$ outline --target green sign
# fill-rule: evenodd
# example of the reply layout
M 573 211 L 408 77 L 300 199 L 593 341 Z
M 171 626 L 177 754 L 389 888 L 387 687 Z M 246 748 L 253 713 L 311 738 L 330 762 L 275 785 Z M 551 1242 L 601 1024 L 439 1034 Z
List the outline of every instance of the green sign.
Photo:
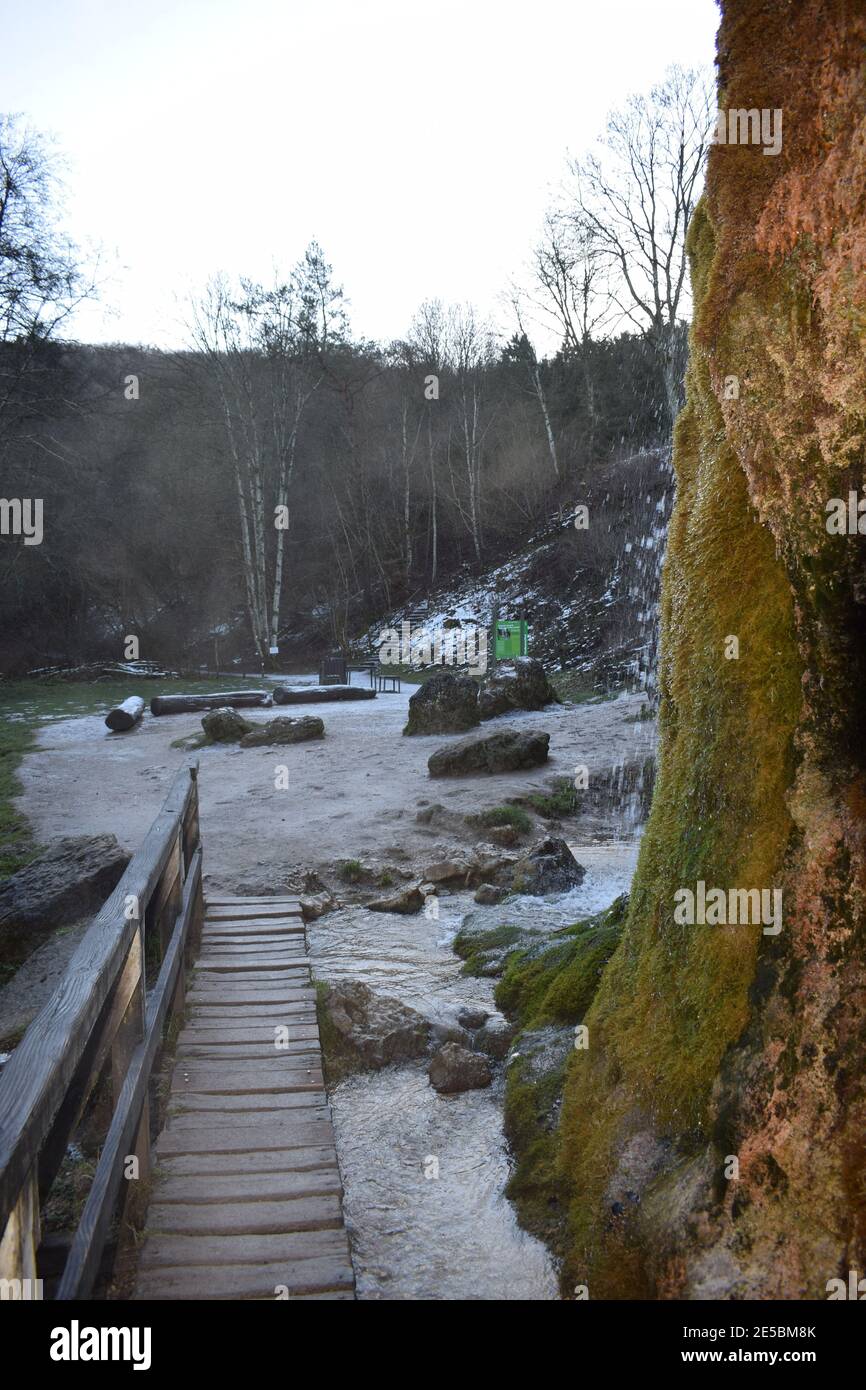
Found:
M 497 624 L 495 654 L 496 660 L 526 656 L 528 651 L 528 623 L 524 620 L 504 620 L 500 619 Z

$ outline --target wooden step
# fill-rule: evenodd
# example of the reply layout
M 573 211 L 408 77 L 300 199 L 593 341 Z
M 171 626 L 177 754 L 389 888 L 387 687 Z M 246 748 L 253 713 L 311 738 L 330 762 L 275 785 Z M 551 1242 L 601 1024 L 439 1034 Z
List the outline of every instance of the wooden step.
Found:
M 148 1270 L 141 1275 L 134 1298 L 150 1300 L 274 1300 L 278 1292 L 287 1289 L 291 1299 L 354 1300 L 354 1277 L 348 1258 L 339 1253 L 300 1258 L 296 1256 L 279 1263 L 207 1266 L 181 1266 Z

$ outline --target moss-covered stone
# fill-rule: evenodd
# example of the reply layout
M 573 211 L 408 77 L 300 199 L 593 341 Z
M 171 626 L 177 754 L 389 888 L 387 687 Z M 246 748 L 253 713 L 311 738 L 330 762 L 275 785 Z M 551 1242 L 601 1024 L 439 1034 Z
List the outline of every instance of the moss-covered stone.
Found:
M 797 7 L 725 0 L 720 35 L 720 109 L 784 108 L 784 149 L 776 159 L 749 145 L 716 146 L 710 152 L 706 193 L 688 232 L 695 308 L 685 406 L 675 431 L 676 506 L 671 521 L 663 590 L 659 769 L 654 802 L 641 850 L 623 935 L 586 1017 L 591 1046 L 569 1057 L 557 1159 L 570 1198 L 564 1284 L 588 1283 L 591 1297 L 824 1297 L 827 1278 L 866 1259 L 866 1143 L 864 905 L 866 874 L 866 641 L 864 540 L 827 535 L 825 503 L 863 486 L 866 442 L 866 13 L 839 0 L 805 0 Z M 674 892 L 700 880 L 710 885 L 783 889 L 783 931 L 763 937 L 759 926 L 687 927 L 673 921 Z M 613 1199 L 625 1170 L 638 1174 L 633 1205 Z M 739 1179 L 719 1176 L 730 1154 L 739 1157 Z M 738 638 L 739 658 L 726 659 L 729 637 Z

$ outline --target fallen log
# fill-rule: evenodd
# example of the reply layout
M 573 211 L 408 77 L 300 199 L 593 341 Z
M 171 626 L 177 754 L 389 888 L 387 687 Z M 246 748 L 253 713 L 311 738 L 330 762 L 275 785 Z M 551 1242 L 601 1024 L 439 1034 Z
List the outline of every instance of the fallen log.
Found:
M 270 705 L 272 701 L 269 691 L 254 690 L 253 691 L 228 692 L 206 695 L 187 694 L 156 696 L 151 699 L 150 706 L 152 714 L 156 716 L 170 714 L 195 712 L 229 706 L 234 708 Z
M 353 700 L 366 700 L 375 698 L 376 691 L 358 686 L 324 686 L 276 687 L 273 696 L 275 704 L 285 705 Z
M 110 730 L 117 731 L 126 731 L 132 728 L 142 717 L 145 707 L 144 700 L 139 697 L 133 696 L 111 709 L 105 719 L 105 723 Z

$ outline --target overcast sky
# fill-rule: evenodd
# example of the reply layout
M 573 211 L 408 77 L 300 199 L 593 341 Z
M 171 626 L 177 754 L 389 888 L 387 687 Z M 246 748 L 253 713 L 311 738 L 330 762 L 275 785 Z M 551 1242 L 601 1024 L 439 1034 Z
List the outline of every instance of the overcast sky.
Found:
M 279 0 L 0 0 L 4 58 L 2 107 L 54 135 L 67 160 L 66 230 L 81 244 L 101 247 L 101 301 L 80 311 L 72 330 L 83 340 L 182 344 L 185 300 L 216 270 L 268 279 L 275 264 L 289 269 L 312 237 L 318 238 L 348 294 L 353 328 L 367 337 L 388 341 L 404 332 L 420 300 L 471 301 L 485 314 L 496 313 L 500 294 L 525 263 L 568 150 L 576 154 L 592 141 L 610 107 L 659 79 L 668 63 L 712 64 L 717 14 L 714 0 Z

